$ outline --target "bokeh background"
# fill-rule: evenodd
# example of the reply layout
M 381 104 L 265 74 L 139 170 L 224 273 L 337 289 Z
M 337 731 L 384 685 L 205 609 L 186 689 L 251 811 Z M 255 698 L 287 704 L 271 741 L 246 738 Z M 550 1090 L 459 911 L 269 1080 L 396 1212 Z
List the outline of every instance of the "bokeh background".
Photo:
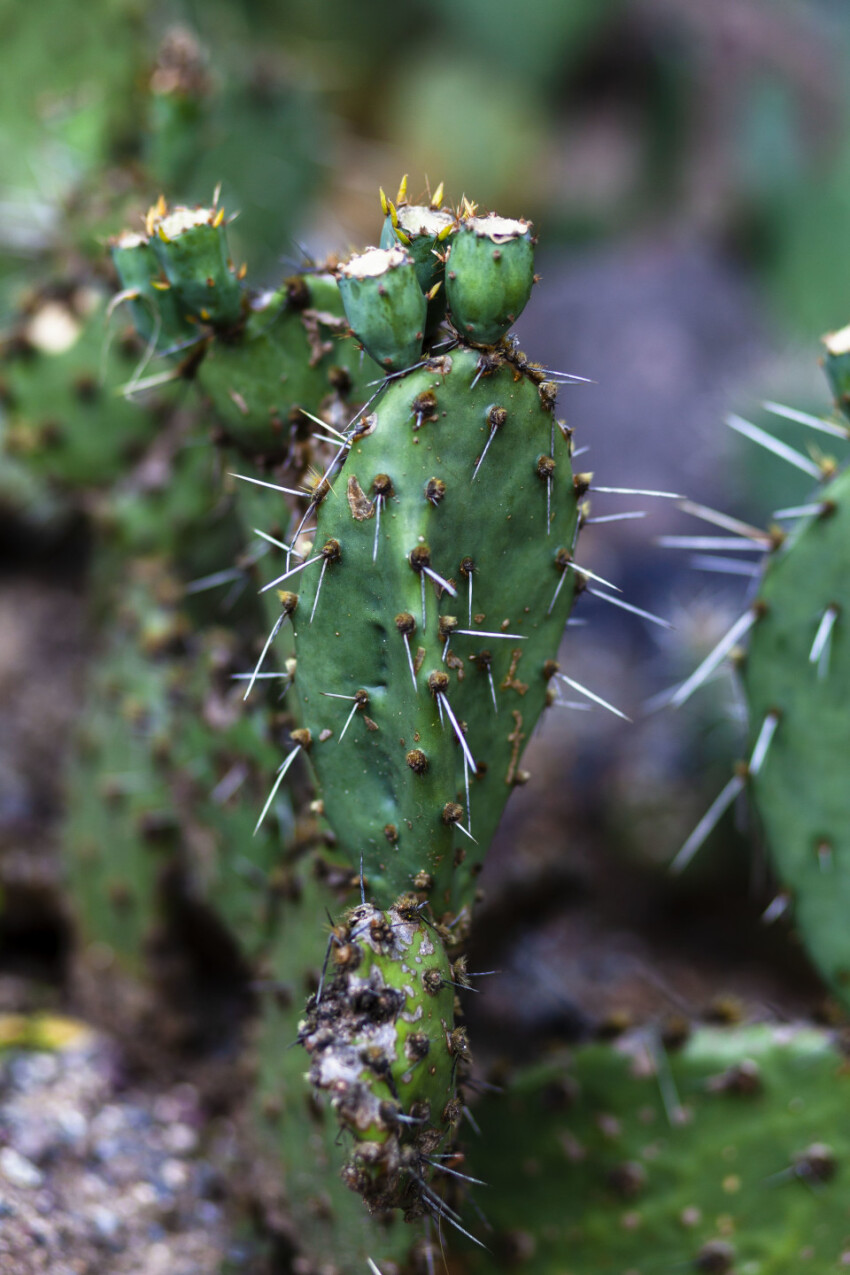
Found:
M 817 365 L 819 335 L 850 322 L 850 11 L 844 0 L 465 0 L 152 3 L 135 0 L 0 2 L 0 325 L 11 331 L 35 289 L 90 272 L 107 277 L 107 236 L 138 220 L 160 191 L 175 202 L 209 201 L 218 182 L 233 222 L 232 244 L 258 286 L 273 284 L 303 261 L 375 242 L 380 228 L 379 186 L 392 195 L 406 172 L 413 196 L 444 183 L 448 197 L 535 221 L 541 282 L 517 330 L 529 357 L 588 380 L 565 388 L 558 403 L 599 483 L 673 491 L 763 526 L 777 508 L 805 501 L 806 479 L 725 429 L 724 416 L 735 410 L 806 449 L 800 428 L 765 414 L 764 398 L 823 413 L 830 405 Z M 666 630 L 586 598 L 563 649 L 572 675 L 624 709 L 631 725 L 599 711 L 551 711 L 526 755 L 532 780 L 514 799 L 486 872 L 475 965 L 496 960 L 504 973 L 476 999 L 473 1032 L 498 1036 L 506 1003 L 520 1001 L 528 1049 L 547 1038 L 714 1001 L 724 992 L 789 1014 L 819 997 L 790 934 L 759 924 L 774 896 L 745 810 L 727 819 L 680 882 L 665 869 L 741 754 L 746 730 L 730 678 L 717 677 L 685 711 L 654 711 L 654 697 L 689 672 L 738 615 L 753 581 L 657 543 L 661 535 L 711 532 L 670 501 L 597 495 L 593 516 L 640 510 L 646 516 L 587 528 L 582 563 L 623 588 L 623 598 L 672 622 Z M 85 535 L 41 538 L 24 519 L 3 514 L 0 533 L 0 1009 L 62 1003 L 70 931 L 63 909 L 59 841 L 63 758 L 80 699 L 86 652 Z

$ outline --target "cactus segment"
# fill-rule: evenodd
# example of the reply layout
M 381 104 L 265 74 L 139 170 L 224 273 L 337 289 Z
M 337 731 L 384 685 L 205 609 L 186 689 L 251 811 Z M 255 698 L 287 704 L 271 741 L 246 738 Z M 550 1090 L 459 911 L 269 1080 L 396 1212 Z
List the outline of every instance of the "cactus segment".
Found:
M 788 892 L 797 926 L 812 959 L 844 1003 L 850 1003 L 850 934 L 846 925 L 850 909 L 850 789 L 845 772 L 848 744 L 847 702 L 850 697 L 850 639 L 845 618 L 850 612 L 850 470 L 846 470 L 819 492 L 820 514 L 801 519 L 797 530 L 769 557 L 756 604 L 761 616 L 753 628 L 742 676 L 748 704 L 753 745 L 769 719 L 775 718 L 775 727 L 768 751 L 748 781 L 783 889 Z
M 847 1246 L 845 1166 L 850 1156 L 850 1134 L 846 1117 L 850 1081 L 844 1061 L 827 1034 L 811 1029 L 759 1025 L 732 1029 L 698 1028 L 682 1050 L 665 1055 L 659 1042 L 652 1048 L 645 1037 L 583 1047 L 568 1065 L 542 1064 L 518 1075 L 506 1094 L 477 1103 L 475 1114 L 484 1136 L 480 1145 L 470 1144 L 466 1171 L 487 1181 L 479 1199 L 496 1232 L 483 1236 L 491 1252 L 467 1250 L 463 1268 L 480 1275 L 502 1270 L 600 1275 L 668 1269 L 777 1275 L 806 1267 L 826 1271 L 840 1264 Z
M 151 245 L 169 284 L 175 291 L 186 316 L 217 328 L 231 328 L 239 322 L 243 313 L 243 290 L 228 255 L 227 238 L 223 210 L 212 208 L 189 209 L 178 207 L 162 213 L 158 210 L 150 217 Z
M 577 583 L 571 555 L 578 515 L 567 440 L 553 418 L 554 388 L 519 356 L 460 349 L 390 383 L 357 433 L 333 492 L 319 507 L 314 552 L 322 558 L 301 574 L 300 601 L 294 623 L 297 660 L 295 686 L 327 815 L 355 871 L 362 858 L 370 896 L 383 908 L 422 880 L 438 918 L 465 900 L 513 784 L 522 780 L 519 764 L 523 745 L 546 702 L 547 684 Z
M 533 245 L 530 222 L 511 220 L 492 214 L 485 217 L 470 217 L 463 221 L 452 242 L 446 269 L 446 289 L 449 312 L 455 328 L 464 339 L 479 345 L 492 345 L 505 335 L 527 304 L 534 281 Z
M 427 1157 L 436 1152 L 459 1118 L 461 1106 L 455 1095 L 456 1072 L 466 1053 L 465 1033 L 454 1030 L 452 972 L 441 939 L 424 920 L 414 896 L 406 896 L 385 912 L 365 903 L 350 910 L 332 932 L 330 954 L 334 972 L 308 1004 L 306 1020 L 299 1027 L 299 1039 L 311 1056 L 310 1081 L 318 1091 L 327 1092 L 342 1127 L 354 1134 L 354 1150 L 343 1172 L 344 1180 L 362 1195 L 373 1213 L 402 1207 L 410 1217 L 421 1214 L 422 1185 L 431 1175 Z
M 425 333 L 427 304 L 419 284 L 414 259 L 403 247 L 397 245 L 388 249 L 372 248 L 351 258 L 339 270 L 339 286 L 346 315 L 352 330 L 367 352 L 386 371 L 397 372 L 410 367 L 420 356 Z
M 307 1102 L 304 1084 L 305 1054 L 292 1043 L 302 1033 L 304 981 L 315 992 L 321 977 L 321 952 L 317 963 L 317 937 L 328 912 L 339 912 L 339 894 L 313 872 L 300 872 L 290 891 L 282 892 L 275 940 L 269 951 L 263 972 L 268 990 L 263 994 L 256 1041 L 257 1085 L 253 1103 L 258 1145 L 269 1161 L 262 1176 L 268 1184 L 282 1175 L 288 1213 L 297 1220 L 297 1245 L 305 1270 L 337 1270 L 342 1275 L 360 1275 L 370 1256 L 382 1272 L 392 1269 L 391 1261 L 404 1268 L 404 1260 L 417 1238 L 417 1230 L 404 1224 L 399 1212 L 386 1213 L 379 1226 L 340 1175 L 340 1127 L 325 1092 L 315 1092 Z M 344 973 L 336 962 L 325 974 L 325 987 Z M 349 1126 L 344 1136 L 348 1144 L 352 1136 Z

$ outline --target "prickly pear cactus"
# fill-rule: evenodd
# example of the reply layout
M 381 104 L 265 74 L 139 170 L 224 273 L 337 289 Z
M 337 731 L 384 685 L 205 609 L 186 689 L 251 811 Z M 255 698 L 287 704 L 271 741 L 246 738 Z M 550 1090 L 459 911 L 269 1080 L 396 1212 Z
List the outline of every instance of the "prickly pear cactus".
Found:
M 753 749 L 760 737 L 770 743 L 756 767 L 749 767 L 748 782 L 786 900 L 792 906 L 794 922 L 813 961 L 845 1005 L 850 1003 L 850 943 L 846 923 L 850 902 L 850 876 L 844 866 L 850 853 L 850 793 L 842 765 L 850 744 L 847 710 L 850 693 L 850 656 L 845 619 L 850 609 L 850 558 L 847 547 L 850 530 L 850 469 L 823 483 L 785 541 L 769 554 L 754 609 L 755 618 L 742 675 L 749 708 Z M 826 338 L 826 367 L 840 410 L 847 412 L 845 333 Z M 823 465 L 824 479 L 829 477 L 829 465 Z
M 567 1269 L 578 1275 L 621 1275 L 625 1271 L 672 1269 L 778 1275 L 797 1269 L 837 1270 L 848 1258 L 843 1176 L 850 1149 L 845 1112 L 850 1082 L 842 1056 L 827 1034 L 811 1029 L 760 1025 L 729 1029 L 698 1028 L 681 1051 L 666 1053 L 659 1039 L 645 1033 L 614 1045 L 596 1044 L 579 1049 L 568 1064 L 542 1063 L 510 1080 L 505 1094 L 485 1099 L 475 1108 L 483 1142 L 470 1145 L 463 1170 L 487 1181 L 478 1198 L 493 1228 L 484 1238 L 488 1248 L 467 1251 L 464 1269 L 478 1273 L 513 1270 L 542 1273 Z
M 454 221 L 435 208 L 390 206 L 382 248 L 368 249 L 340 268 L 340 293 L 353 334 L 390 376 L 347 434 L 343 466 L 310 498 L 317 522 L 311 555 L 281 574 L 278 582 L 300 590 L 292 618 L 296 654 L 294 684 L 300 721 L 293 749 L 309 754 L 336 846 L 361 881 L 370 923 L 348 916 L 336 955 L 355 951 L 356 973 L 339 972 L 318 1011 L 312 1001 L 302 1039 L 313 1054 L 310 1078 L 320 1093 L 337 1082 L 336 1112 L 354 1147 L 344 1174 L 374 1210 L 394 1206 L 447 1218 L 426 1154 L 446 1136 L 458 1111 L 458 1065 L 468 1048 L 449 995 L 438 1014 L 433 999 L 449 964 L 442 945 L 464 938 L 484 855 L 512 787 L 526 778 L 520 768 L 523 746 L 547 700 L 560 638 L 581 577 L 573 556 L 582 486 L 573 482 L 569 431 L 555 419 L 556 385 L 503 334 L 530 294 L 534 276 L 528 223 L 475 217 L 471 205 Z M 364 1019 L 358 996 L 365 976 L 406 997 L 400 1020 Z M 420 914 L 430 967 L 412 965 L 405 945 L 388 940 Z M 451 275 L 448 336 L 437 344 L 427 310 Z M 417 1023 L 416 1039 L 437 1014 L 440 1028 L 415 1074 L 412 1038 L 401 1020 Z

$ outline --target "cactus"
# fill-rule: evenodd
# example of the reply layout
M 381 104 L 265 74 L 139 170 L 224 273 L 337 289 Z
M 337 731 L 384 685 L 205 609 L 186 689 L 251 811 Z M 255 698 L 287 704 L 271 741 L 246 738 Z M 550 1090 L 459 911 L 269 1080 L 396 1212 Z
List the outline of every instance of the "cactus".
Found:
M 101 640 L 87 695 L 88 706 L 71 767 L 65 841 L 69 882 L 82 937 L 109 946 L 122 967 L 138 975 L 144 973 L 152 942 L 162 930 L 177 895 L 214 913 L 245 957 L 254 959 L 268 942 L 273 919 L 272 877 L 280 858 L 279 838 L 271 821 L 252 839 L 255 809 L 276 754 L 268 714 L 262 703 L 247 712 L 230 675 L 237 663 L 233 637 L 222 630 L 194 631 L 180 604 L 182 589 L 161 559 L 132 559 L 118 614 Z M 284 836 L 291 835 L 292 817 L 283 806 Z
M 480 1275 L 500 1270 L 559 1271 L 613 1275 L 627 1270 L 662 1269 L 779 1274 L 807 1263 L 821 1271 L 840 1265 L 847 1246 L 843 1177 L 850 1146 L 845 1119 L 848 1078 L 842 1055 L 826 1032 L 761 1024 L 730 1029 L 698 1027 L 683 1048 L 668 1053 L 654 1033 L 641 1032 L 616 1044 L 587 1044 L 567 1063 L 542 1062 L 510 1079 L 505 1094 L 486 1098 L 475 1107 L 483 1142 L 469 1146 L 463 1171 L 487 1180 L 479 1201 L 493 1228 L 485 1237 L 488 1250 L 464 1253 L 465 1269 Z
M 369 411 L 354 422 L 340 474 L 311 498 L 317 521 L 313 555 L 298 566 L 301 588 L 292 618 L 296 657 L 294 687 L 300 717 L 293 753 L 308 752 L 337 847 L 360 877 L 373 932 L 386 937 L 355 945 L 355 971 L 338 967 L 319 1008 L 312 1000 L 299 1037 L 312 1054 L 311 1079 L 320 1091 L 345 1073 L 345 1089 L 333 1099 L 343 1127 L 355 1137 L 345 1176 L 373 1210 L 400 1205 L 410 1217 L 424 1210 L 447 1217 L 423 1145 L 433 1150 L 449 1136 L 460 1105 L 454 1093 L 468 1045 L 448 997 L 421 1074 L 401 1083 L 412 1056 L 402 1023 L 366 1026 L 358 999 L 367 975 L 408 996 L 402 1018 L 429 1023 L 448 967 L 442 944 L 464 938 L 484 855 L 519 770 L 522 747 L 547 701 L 560 637 L 581 578 L 572 556 L 583 482 L 573 482 L 569 432 L 554 420 L 556 386 L 503 335 L 507 316 L 518 312 L 531 289 L 533 274 L 527 225 L 473 217 L 472 207 L 427 277 L 403 245 L 414 222 L 389 214 L 396 245 L 367 251 L 340 268 L 342 300 L 354 334 L 376 361 L 392 372 Z M 440 354 L 427 332 L 425 284 L 434 296 L 442 267 L 454 277 L 448 304 L 456 339 Z M 405 948 L 388 940 L 427 907 L 434 935 L 425 934 L 433 968 L 413 970 Z M 336 935 L 337 961 L 367 925 L 356 908 Z M 379 1122 L 390 1093 L 407 1121 L 425 1119 L 414 1137 L 395 1113 Z M 381 1033 L 380 1058 L 370 1064 L 370 1031 Z M 504 255 L 488 233 L 497 222 Z
M 791 521 L 790 533 L 775 526 L 766 532 L 727 520 L 723 523 L 767 550 L 756 597 L 719 647 L 673 697 L 682 703 L 706 673 L 748 633 L 747 648 L 737 660 L 750 720 L 748 754 L 675 863 L 683 867 L 701 843 L 709 827 L 739 793 L 747 790 L 765 835 L 780 891 L 764 914 L 768 920 L 789 910 L 809 957 L 839 999 L 850 1005 L 850 948 L 844 919 L 850 902 L 850 879 L 845 870 L 844 846 L 850 845 L 850 806 L 841 762 L 850 744 L 846 710 L 850 668 L 845 658 L 844 616 L 850 603 L 846 548 L 850 470 L 837 471 L 836 461 L 821 455 L 811 459 L 738 416 L 728 422 L 741 433 L 787 459 L 821 484 L 808 503 L 779 514 Z M 826 370 L 840 411 L 847 412 L 847 331 L 826 338 Z M 773 404 L 766 405 L 777 415 L 845 439 L 850 436 L 846 426 Z

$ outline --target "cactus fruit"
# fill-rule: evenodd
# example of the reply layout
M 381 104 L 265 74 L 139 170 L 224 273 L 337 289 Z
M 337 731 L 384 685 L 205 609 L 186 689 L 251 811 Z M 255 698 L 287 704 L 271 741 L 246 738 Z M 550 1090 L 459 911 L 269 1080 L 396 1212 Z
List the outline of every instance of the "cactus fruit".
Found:
M 812 1029 L 761 1024 L 730 1029 L 698 1027 L 682 1049 L 667 1053 L 659 1041 L 644 1032 L 616 1043 L 584 1046 L 565 1066 L 546 1062 L 517 1075 L 503 1096 L 485 1098 L 475 1108 L 484 1139 L 470 1147 L 464 1169 L 488 1181 L 479 1199 L 494 1229 L 486 1239 L 489 1252 L 478 1249 L 464 1253 L 464 1270 L 480 1275 L 506 1269 L 542 1273 L 567 1269 L 575 1275 L 621 1275 L 625 1271 L 672 1269 L 780 1275 L 795 1269 L 832 1270 L 847 1260 L 844 1167 L 850 1152 L 846 1110 L 850 1080 L 841 1054 L 827 1034 Z
M 530 223 L 491 215 L 484 217 L 471 216 L 463 221 L 452 241 L 446 268 L 446 289 L 448 306 L 454 328 L 466 339 L 476 345 L 495 343 L 503 337 L 519 316 L 529 299 L 534 281 L 533 248 Z
M 337 283 L 331 275 L 317 271 L 290 277 L 279 290 L 254 297 L 226 263 L 226 229 L 222 209 L 210 208 L 168 210 L 162 200 L 147 214 L 148 237 L 126 232 L 112 241 L 112 258 L 140 335 L 166 351 L 175 350 L 185 355 L 175 374 L 195 380 L 212 407 L 230 445 L 250 454 L 287 455 L 293 425 L 304 420 L 299 408 L 314 417 L 322 414 L 332 424 L 346 424 L 353 406 L 369 397 L 368 385 L 381 371 L 370 359 L 363 359 L 351 342 L 343 340 L 346 326 Z M 212 253 L 228 303 L 217 307 L 206 277 L 199 283 L 199 268 L 183 241 L 202 234 L 201 246 Z
M 191 209 L 181 207 L 154 213 L 149 222 L 151 245 L 169 286 L 175 289 L 186 316 L 197 322 L 207 323 L 216 328 L 232 328 L 242 316 L 243 291 L 228 252 L 224 210 L 214 207 Z
M 354 256 L 339 269 L 339 284 L 344 306 L 351 325 L 367 352 L 385 371 L 398 372 L 412 365 L 420 355 L 425 334 L 427 305 L 412 255 L 399 245 L 387 249 L 373 248 Z

